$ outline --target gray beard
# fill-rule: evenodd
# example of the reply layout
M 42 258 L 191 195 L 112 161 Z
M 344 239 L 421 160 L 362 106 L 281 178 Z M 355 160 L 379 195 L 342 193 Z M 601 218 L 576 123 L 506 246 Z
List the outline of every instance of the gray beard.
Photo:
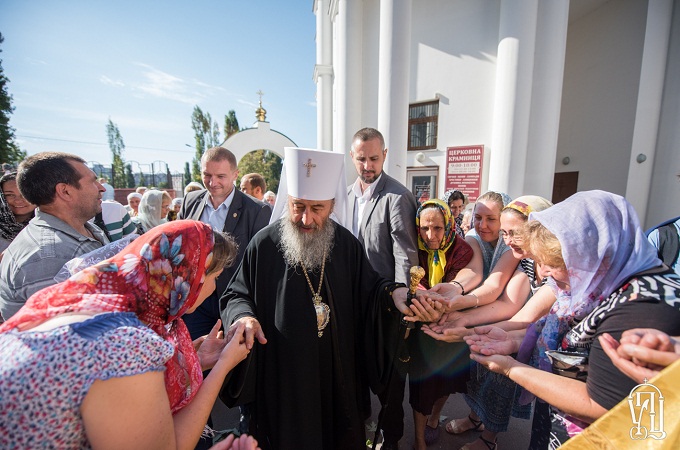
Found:
M 284 259 L 289 266 L 294 267 L 299 264 L 303 265 L 305 269 L 311 271 L 320 269 L 325 259 L 329 259 L 334 242 L 335 222 L 329 218 L 322 227 L 311 233 L 304 233 L 300 231 L 297 225 L 288 218 L 284 218 L 280 223 L 281 237 L 280 247 L 283 253 Z

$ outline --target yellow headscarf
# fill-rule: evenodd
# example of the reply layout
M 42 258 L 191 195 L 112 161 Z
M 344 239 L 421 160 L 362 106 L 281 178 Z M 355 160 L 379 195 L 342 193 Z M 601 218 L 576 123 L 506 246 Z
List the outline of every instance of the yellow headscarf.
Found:
M 437 199 L 431 199 L 424 202 L 417 211 L 416 219 L 416 223 L 418 238 L 418 249 L 428 252 L 428 271 L 430 287 L 441 282 L 445 274 L 446 258 L 446 252 L 454 242 L 455 238 L 455 226 L 449 206 L 441 200 Z M 440 210 L 444 217 L 445 233 L 439 248 L 435 250 L 429 249 L 423 240 L 420 233 L 420 216 L 423 209 L 432 208 L 433 205 Z

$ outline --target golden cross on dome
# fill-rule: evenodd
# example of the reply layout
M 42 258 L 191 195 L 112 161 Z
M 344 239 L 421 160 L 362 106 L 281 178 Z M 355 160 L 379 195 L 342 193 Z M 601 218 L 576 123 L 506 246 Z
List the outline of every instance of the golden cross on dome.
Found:
M 260 97 L 259 100 L 260 105 L 261 105 L 262 97 L 264 94 L 261 90 L 261 89 L 257 91 L 256 94 L 257 95 Z
M 307 177 L 310 177 L 311 175 L 311 169 L 316 167 L 316 164 L 313 164 L 311 159 L 312 158 L 308 159 L 307 163 L 303 163 L 303 167 L 304 165 L 307 169 Z

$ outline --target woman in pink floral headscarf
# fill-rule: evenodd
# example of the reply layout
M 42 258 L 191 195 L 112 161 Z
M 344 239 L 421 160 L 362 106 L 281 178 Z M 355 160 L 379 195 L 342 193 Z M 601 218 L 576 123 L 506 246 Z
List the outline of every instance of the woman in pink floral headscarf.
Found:
M 208 337 L 197 342 L 198 353 L 180 316 L 195 309 L 214 289 L 215 278 L 232 262 L 237 250 L 233 242 L 207 225 L 194 221 L 176 221 L 152 229 L 113 257 L 79 272 L 66 281 L 42 290 L 33 295 L 19 312 L 0 327 L 0 422 L 6 432 L 0 433 L 0 446 L 71 448 L 97 447 L 105 444 L 112 448 L 193 448 L 198 440 L 226 374 L 249 353 L 238 329 L 229 342 L 221 337 L 219 321 Z M 201 371 L 209 368 L 213 369 L 204 381 Z

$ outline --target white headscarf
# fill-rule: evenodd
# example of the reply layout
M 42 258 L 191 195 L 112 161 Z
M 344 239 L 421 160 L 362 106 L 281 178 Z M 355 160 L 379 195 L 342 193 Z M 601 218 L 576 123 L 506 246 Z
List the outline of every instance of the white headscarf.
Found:
M 529 219 L 538 221 L 557 237 L 562 247 L 562 254 L 570 279 L 572 299 L 583 306 L 604 300 L 634 274 L 662 265 L 654 246 L 647 240 L 641 227 L 635 210 L 623 197 L 604 191 L 595 190 L 580 192 L 553 206 L 540 212 L 531 212 Z
M 150 189 L 143 194 L 138 210 L 137 220 L 142 224 L 144 231 L 148 231 L 158 225 L 165 222 L 164 218 L 161 211 L 164 194 L 164 192 L 158 190 Z

